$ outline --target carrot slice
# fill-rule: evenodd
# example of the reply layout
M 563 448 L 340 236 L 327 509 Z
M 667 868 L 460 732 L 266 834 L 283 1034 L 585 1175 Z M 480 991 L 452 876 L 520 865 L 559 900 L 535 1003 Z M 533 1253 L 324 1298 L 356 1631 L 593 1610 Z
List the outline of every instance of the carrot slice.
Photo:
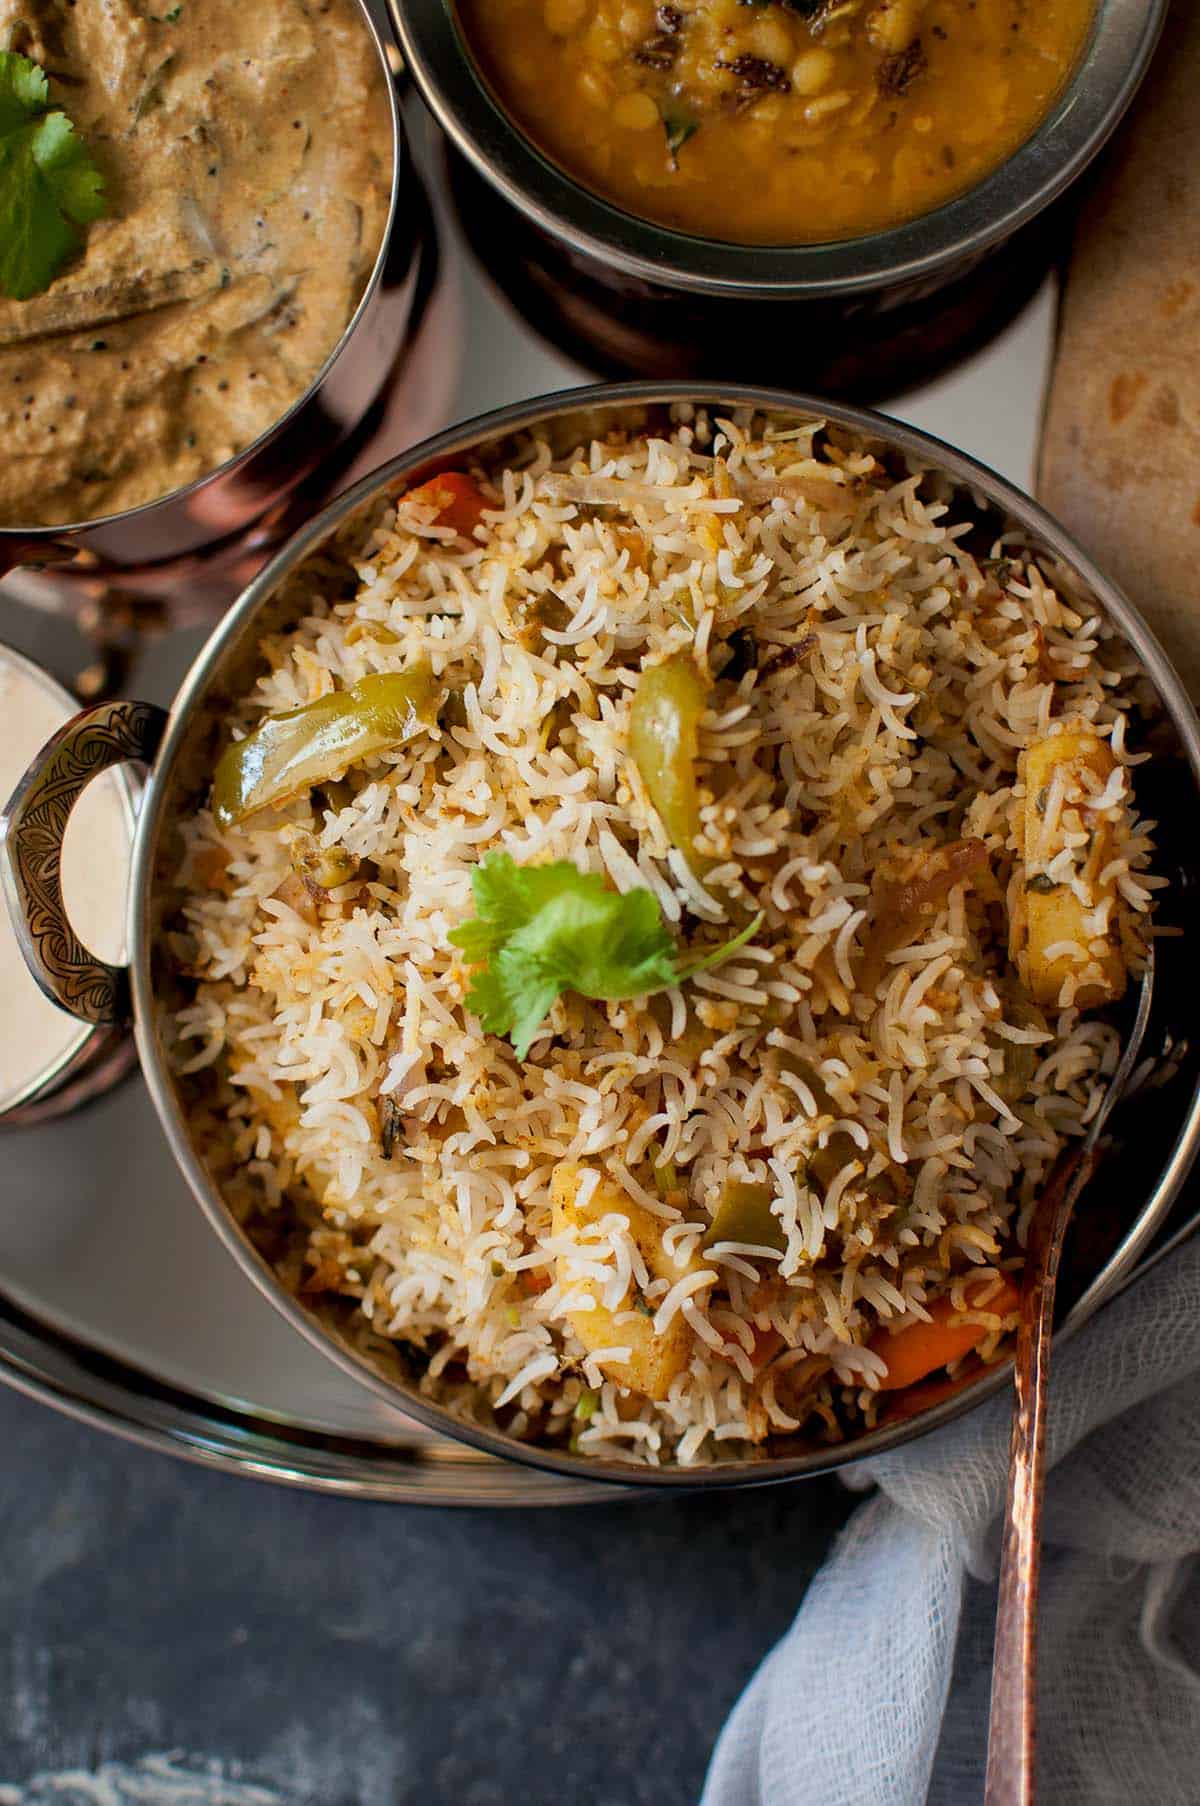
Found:
M 986 1364 L 977 1362 L 954 1376 L 934 1379 L 915 1386 L 890 1401 L 878 1420 L 881 1427 L 909 1419 L 956 1395 L 984 1375 L 993 1371 L 998 1363 Z
M 1020 1293 L 1014 1280 L 1006 1274 L 997 1282 L 990 1274 L 985 1282 L 982 1278 L 975 1290 L 982 1295 L 973 1300 L 968 1297 L 965 1310 L 955 1307 L 948 1296 L 937 1300 L 929 1307 L 932 1321 L 918 1321 L 893 1332 L 883 1327 L 868 1346 L 886 1362 L 886 1373 L 877 1383 L 879 1390 L 890 1391 L 908 1387 L 965 1355 L 989 1335 L 991 1324 L 963 1318 L 976 1311 L 1003 1318 L 1017 1308 Z
M 780 1333 L 773 1328 L 761 1329 L 754 1327 L 754 1345 L 750 1355 L 751 1364 L 757 1370 L 769 1364 L 784 1346 L 784 1339 Z
M 462 472 L 448 471 L 437 475 L 407 493 L 404 499 L 419 501 L 436 509 L 439 522 L 452 528 L 463 537 L 470 537 L 488 503 L 484 495 L 470 476 Z

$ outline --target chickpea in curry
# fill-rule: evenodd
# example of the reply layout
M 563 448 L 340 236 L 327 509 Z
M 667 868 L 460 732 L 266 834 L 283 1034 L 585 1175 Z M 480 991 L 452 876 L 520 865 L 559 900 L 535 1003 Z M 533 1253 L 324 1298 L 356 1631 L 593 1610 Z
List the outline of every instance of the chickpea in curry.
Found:
M 1029 138 L 1061 93 L 1080 56 L 1094 8 L 1089 0 L 786 0 L 460 0 L 465 33 L 498 97 L 521 127 L 570 174 L 630 212 L 711 239 L 751 243 L 819 243 L 887 229 L 931 210 L 982 181 Z

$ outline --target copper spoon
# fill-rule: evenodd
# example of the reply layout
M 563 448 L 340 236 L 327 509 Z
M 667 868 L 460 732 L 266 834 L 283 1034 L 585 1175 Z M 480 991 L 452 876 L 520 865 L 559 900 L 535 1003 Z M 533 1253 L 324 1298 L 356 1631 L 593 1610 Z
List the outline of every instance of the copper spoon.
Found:
M 1055 1292 L 1064 1240 L 1076 1202 L 1099 1161 L 1099 1139 L 1114 1106 L 1129 1084 L 1148 1025 L 1153 989 L 1153 949 L 1151 945 L 1142 980 L 1134 1023 L 1111 1081 L 1082 1142 L 1058 1163 L 1030 1221 L 1014 1370 L 1015 1397 L 995 1639 L 984 1806 L 1033 1806 L 1035 1791 L 1037 1647 L 1037 1617 L 1041 1547 L 1041 1517 L 1045 1477 L 1044 1447 Z

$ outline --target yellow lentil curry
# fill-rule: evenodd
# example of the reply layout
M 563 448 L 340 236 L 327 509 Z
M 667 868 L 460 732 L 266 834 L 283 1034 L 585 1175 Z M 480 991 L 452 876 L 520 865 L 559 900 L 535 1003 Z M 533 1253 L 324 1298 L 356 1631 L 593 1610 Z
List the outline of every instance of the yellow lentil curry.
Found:
M 821 242 L 883 229 L 921 215 L 979 182 L 1027 140 L 1059 94 L 1078 60 L 1091 20 L 1094 0 L 662 0 L 460 0 L 464 31 L 498 95 L 524 129 L 570 173 L 633 213 L 709 238 L 758 243 Z

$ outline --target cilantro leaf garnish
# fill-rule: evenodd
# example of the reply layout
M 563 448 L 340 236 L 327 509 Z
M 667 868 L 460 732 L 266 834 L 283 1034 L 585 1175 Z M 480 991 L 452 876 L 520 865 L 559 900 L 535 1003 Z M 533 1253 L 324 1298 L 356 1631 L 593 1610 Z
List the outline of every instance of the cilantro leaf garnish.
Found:
M 673 172 L 678 170 L 678 152 L 700 128 L 700 121 L 696 116 L 675 105 L 660 105 L 660 115 L 666 139 L 669 165 Z
M 43 69 L 22 55 L 0 51 L 0 290 L 11 299 L 24 300 L 48 287 L 63 262 L 78 249 L 81 239 L 78 228 L 102 216 L 106 207 L 103 179 L 71 122 L 61 110 L 50 108 L 48 83 Z
M 723 961 L 752 937 L 762 921 L 761 914 L 729 941 L 692 964 L 682 965 L 653 893 L 641 887 L 622 894 L 609 889 L 600 875 L 583 873 L 568 861 L 521 867 L 506 853 L 492 852 L 471 872 L 476 915 L 451 932 L 449 939 L 477 967 L 466 1000 L 487 1033 L 508 1034 L 522 1060 L 556 999 L 567 990 L 601 1001 L 620 1001 L 672 987 Z

